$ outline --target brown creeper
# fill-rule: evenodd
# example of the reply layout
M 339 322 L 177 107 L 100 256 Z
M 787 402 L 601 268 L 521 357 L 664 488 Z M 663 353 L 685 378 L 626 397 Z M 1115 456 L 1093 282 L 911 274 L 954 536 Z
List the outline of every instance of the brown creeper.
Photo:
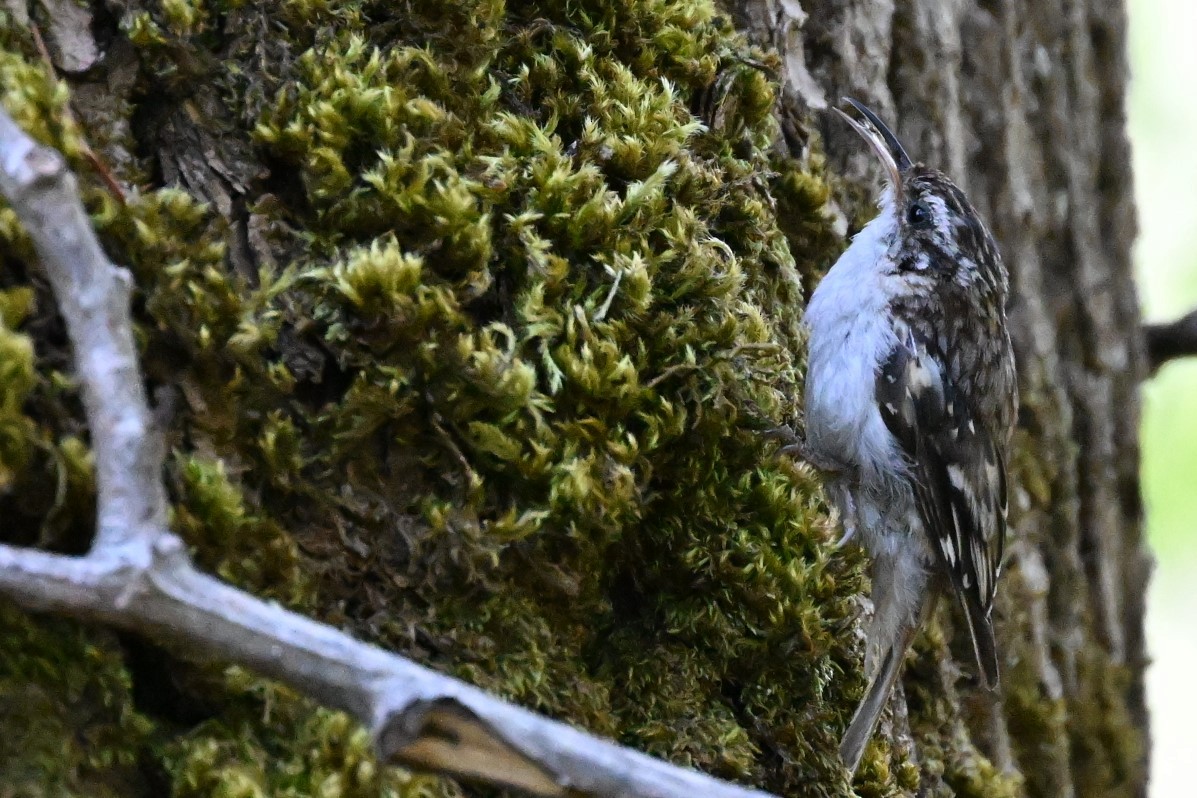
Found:
M 888 182 L 879 201 L 880 214 L 863 228 L 817 287 L 805 313 L 811 344 L 806 386 L 806 452 L 811 462 L 830 471 L 829 491 L 844 520 L 845 540 L 857 534 L 871 555 L 873 616 L 867 631 L 866 664 L 870 684 L 840 745 L 840 755 L 853 774 L 897 680 L 907 648 L 941 592 L 951 589 L 962 608 L 984 684 L 993 689 L 1000 678 L 991 615 L 1006 534 L 1006 452 L 1017 407 L 1015 364 L 1005 316 L 1009 280 L 992 237 L 961 190 L 943 173 L 911 161 L 897 138 L 867 107 L 847 99 L 864 117 L 863 123 L 836 109 L 866 141 L 884 165 Z

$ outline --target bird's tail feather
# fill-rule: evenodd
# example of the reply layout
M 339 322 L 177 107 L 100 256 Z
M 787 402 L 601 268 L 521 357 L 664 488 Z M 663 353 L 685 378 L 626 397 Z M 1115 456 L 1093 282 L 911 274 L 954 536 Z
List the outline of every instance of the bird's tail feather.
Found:
M 997 688 L 999 681 L 999 664 L 992 621 L 980 607 L 965 599 L 961 601 L 981 678 L 985 686 L 992 690 Z
M 842 739 L 839 750 L 841 758 L 851 777 L 857 770 L 868 742 L 872 736 L 881 714 L 885 708 L 901 670 L 907 650 L 917 630 L 917 626 L 908 626 L 903 628 L 898 638 L 885 653 Z
M 897 634 L 883 654 L 874 672 L 873 676 L 840 744 L 840 756 L 849 773 L 850 778 L 855 775 L 866 747 L 888 702 L 901 671 L 905 656 L 919 630 L 933 612 L 940 592 L 932 588 L 925 591 L 915 616 L 899 626 Z

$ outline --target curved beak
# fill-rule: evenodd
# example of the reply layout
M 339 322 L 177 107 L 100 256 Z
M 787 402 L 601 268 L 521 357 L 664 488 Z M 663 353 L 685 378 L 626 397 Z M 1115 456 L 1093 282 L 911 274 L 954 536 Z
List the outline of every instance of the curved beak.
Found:
M 870 109 L 854 99 L 845 97 L 843 101 L 851 105 L 864 117 L 864 122 L 858 121 L 837 107 L 833 109 L 866 141 L 877 156 L 886 170 L 887 176 L 897 194 L 901 194 L 902 181 L 900 174 L 910 168 L 912 163 L 903 146 L 894 133 Z

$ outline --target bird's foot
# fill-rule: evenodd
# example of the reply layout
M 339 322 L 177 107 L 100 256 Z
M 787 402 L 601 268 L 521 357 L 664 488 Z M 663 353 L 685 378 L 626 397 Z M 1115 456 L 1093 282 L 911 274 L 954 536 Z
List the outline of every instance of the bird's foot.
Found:
M 787 424 L 777 427 L 765 430 L 760 434 L 767 439 L 778 440 L 784 444 L 778 450 L 780 454 L 789 455 L 808 464 L 830 478 L 841 477 L 851 469 L 843 464 L 816 451 Z M 832 479 L 828 485 L 836 500 L 834 504 L 838 509 L 843 530 L 843 534 L 835 544 L 835 548 L 842 547 L 854 539 L 857 532 L 858 522 L 856 506 L 851 494 L 840 484 L 840 480 Z
M 760 434 L 763 438 L 770 440 L 778 440 L 784 444 L 783 449 L 791 446 L 802 445 L 802 440 L 789 424 L 782 425 L 761 431 Z
M 760 434 L 767 439 L 778 440 L 784 444 L 778 449 L 779 453 L 792 456 L 807 463 L 817 470 L 832 475 L 841 474 L 844 470 L 843 465 L 817 452 L 788 425 L 783 425 L 770 429 L 765 430 Z
M 834 545 L 835 549 L 841 548 L 851 541 L 857 533 L 857 513 L 854 501 L 850 492 L 844 490 L 839 499 L 840 519 L 843 530 L 843 534 Z

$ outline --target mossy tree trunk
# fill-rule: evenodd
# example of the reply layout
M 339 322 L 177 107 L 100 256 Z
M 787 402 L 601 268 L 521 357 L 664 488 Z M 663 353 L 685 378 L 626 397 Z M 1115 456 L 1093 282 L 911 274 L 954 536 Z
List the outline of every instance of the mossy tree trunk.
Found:
M 1145 371 L 1130 253 L 1135 227 L 1125 108 L 1127 78 L 1125 10 L 1121 4 L 1094 0 L 1050 2 L 828 2 L 776 3 L 748 0 L 735 4 L 740 25 L 781 54 L 785 87 L 781 112 L 799 129 L 810 107 L 823 107 L 846 94 L 875 102 L 913 153 L 955 175 L 996 232 L 1015 288 L 1010 317 L 1018 354 L 1022 398 L 1012 504 L 1014 544 L 1000 601 L 1003 645 L 1013 653 L 1002 715 L 993 720 L 991 746 L 1004 766 L 1021 770 L 1031 795 L 1135 795 L 1144 793 L 1147 715 L 1142 677 L 1146 661 L 1143 634 L 1144 596 L 1151 562 L 1143 541 L 1139 481 L 1137 386 Z M 823 126 L 834 171 L 857 181 L 872 173 L 868 158 L 851 133 L 829 119 Z
M 1134 228 L 1123 108 L 1125 19 L 1118 3 L 732 3 L 731 15 L 702 0 L 199 2 L 8 0 L 0 34 L 0 101 L 37 137 L 63 150 L 81 176 L 96 225 L 114 258 L 134 271 L 144 363 L 169 447 L 173 523 L 203 566 L 233 582 L 536 709 L 677 762 L 787 795 L 848 795 L 835 744 L 863 685 L 855 620 L 864 579 L 860 553 L 837 550 L 813 471 L 779 457 L 758 430 L 799 416 L 802 299 L 869 209 L 875 176 L 862 147 L 821 110 L 842 93 L 873 103 L 919 156 L 954 174 L 992 224 L 1012 271 L 1023 407 L 1013 467 L 1015 536 L 997 613 L 1006 674 L 999 706 L 970 689 L 947 611 L 920 637 L 906 675 L 903 707 L 868 754 L 856 788 L 867 795 L 1141 795 L 1146 777 L 1142 618 L 1146 570 L 1138 500 L 1135 392 L 1142 368 L 1128 250 Z M 17 794 L 140 795 L 461 795 L 453 782 L 374 767 L 366 738 L 343 718 L 239 669 L 191 662 L 186 649 L 0 606 L 0 770 Z M 93 520 L 89 455 L 60 324 L 20 226 L 3 210 L 0 285 L 0 540 L 73 552 L 85 547 Z M 58 74 L 46 70 L 35 27 Z

